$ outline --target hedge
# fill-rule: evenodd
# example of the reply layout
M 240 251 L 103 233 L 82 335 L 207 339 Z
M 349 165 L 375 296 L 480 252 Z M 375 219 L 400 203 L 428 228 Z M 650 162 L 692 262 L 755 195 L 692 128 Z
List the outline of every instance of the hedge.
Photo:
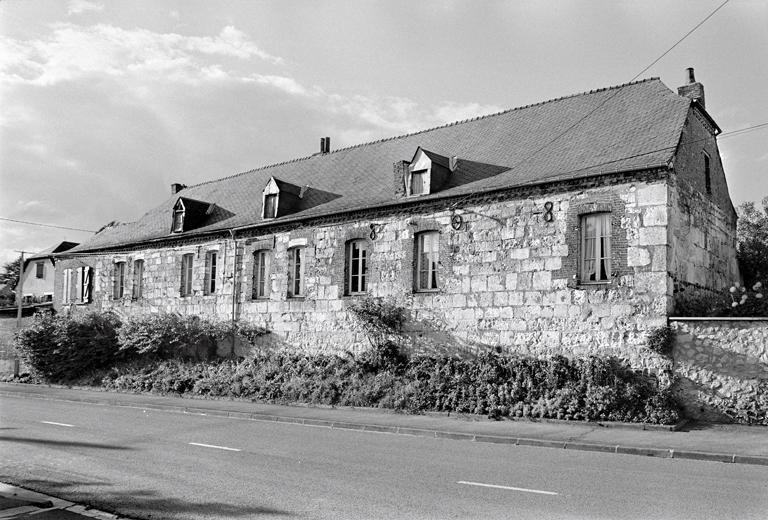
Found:
M 16 347 L 27 364 L 34 368 L 34 375 L 42 381 L 98 385 L 110 390 L 186 394 L 215 397 L 240 397 L 267 401 L 386 408 L 415 413 L 432 411 L 486 415 L 493 418 L 512 417 L 556 418 L 570 420 L 606 420 L 671 424 L 679 420 L 679 408 L 668 388 L 660 386 L 656 377 L 636 373 L 624 362 L 614 358 L 569 359 L 558 355 L 545 360 L 488 353 L 472 360 L 443 355 L 406 358 L 388 338 L 399 324 L 397 313 L 392 314 L 392 324 L 375 337 L 372 348 L 359 355 L 310 354 L 284 351 L 258 354 L 246 360 L 222 359 L 199 359 L 200 344 L 210 351 L 217 340 L 236 335 L 252 343 L 264 330 L 176 315 L 161 315 L 120 322 L 114 314 L 106 313 L 75 317 L 38 314 L 31 325 L 17 334 Z M 379 308 L 365 309 L 370 314 L 381 313 Z

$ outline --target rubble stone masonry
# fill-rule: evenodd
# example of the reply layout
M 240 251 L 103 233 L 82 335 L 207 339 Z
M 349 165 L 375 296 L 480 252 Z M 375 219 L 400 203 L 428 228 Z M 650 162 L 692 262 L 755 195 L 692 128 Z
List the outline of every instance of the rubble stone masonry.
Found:
M 757 395 L 768 380 L 768 318 L 762 319 L 739 318 L 697 319 L 676 318 L 669 321 L 676 334 L 676 342 L 673 352 L 675 373 L 680 379 L 678 386 L 688 417 L 716 421 L 727 420 L 726 413 L 739 409 L 748 409 L 768 397 Z
M 275 227 L 267 233 L 181 241 L 165 247 L 135 249 L 61 260 L 61 269 L 87 264 L 95 269 L 92 302 L 77 309 L 111 309 L 124 316 L 160 312 L 204 315 L 222 320 L 239 319 L 263 326 L 271 332 L 262 338 L 264 347 L 286 347 L 316 351 L 358 350 L 369 345 L 346 308 L 360 296 L 345 296 L 345 250 L 349 240 L 363 240 L 368 246 L 368 295 L 392 299 L 407 311 L 405 331 L 415 349 L 471 353 L 494 347 L 523 354 L 613 355 L 628 359 L 634 366 L 655 369 L 665 363 L 642 347 L 648 330 L 665 325 L 672 294 L 672 279 L 668 273 L 669 190 L 665 171 L 640 175 L 636 173 L 505 193 L 449 203 L 437 201 L 292 226 Z M 585 214 L 606 211 L 611 212 L 612 276 L 608 284 L 586 284 L 579 281 L 580 219 Z M 426 230 L 439 232 L 438 290 L 429 292 L 414 291 L 415 237 Z M 305 290 L 303 297 L 288 297 L 288 251 L 296 246 L 302 248 Z M 266 251 L 268 260 L 268 295 L 262 299 L 251 298 L 255 251 Z M 219 252 L 216 294 L 204 295 L 205 257 L 210 249 Z M 193 254 L 193 295 L 180 297 L 181 259 L 183 254 Z M 113 299 L 114 262 L 126 262 L 124 297 Z M 133 265 L 138 258 L 144 261 L 141 298 L 132 299 Z

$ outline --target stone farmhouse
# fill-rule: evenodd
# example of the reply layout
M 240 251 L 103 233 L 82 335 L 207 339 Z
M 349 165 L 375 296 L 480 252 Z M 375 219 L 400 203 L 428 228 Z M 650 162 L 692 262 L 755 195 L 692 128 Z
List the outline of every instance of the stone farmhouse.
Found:
M 331 151 L 329 138 L 322 138 L 320 153 L 192 186 L 174 184 L 169 198 L 134 222 L 110 226 L 58 258 L 55 306 L 60 310 L 113 310 L 124 316 L 169 312 L 251 322 L 266 327 L 265 344 L 318 351 L 356 350 L 368 344 L 347 310 L 350 303 L 366 296 L 391 299 L 407 311 L 406 334 L 420 347 L 476 351 L 496 347 L 520 353 L 626 352 L 644 343 L 648 330 L 665 324 L 674 311 L 674 293 L 690 287 L 721 289 L 739 278 L 735 259 L 736 213 L 730 199 L 716 139 L 720 129 L 705 108 L 704 89 L 688 68 L 688 83 L 674 92 L 656 78 L 564 97 L 397 137 Z

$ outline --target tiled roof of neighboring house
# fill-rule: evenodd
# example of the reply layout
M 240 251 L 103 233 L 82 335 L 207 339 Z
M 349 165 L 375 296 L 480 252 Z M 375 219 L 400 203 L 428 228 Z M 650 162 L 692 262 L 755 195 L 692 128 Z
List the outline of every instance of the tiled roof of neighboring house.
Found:
M 33 254 L 29 257 L 25 258 L 25 264 L 29 261 L 37 259 L 46 258 L 54 254 L 63 252 L 71 249 L 78 245 L 78 243 L 67 241 L 63 241 L 41 251 L 37 252 Z
M 692 100 L 675 94 L 656 77 L 646 80 L 561 98 L 401 136 L 355 146 L 269 166 L 188 187 L 134 222 L 108 227 L 72 251 L 105 248 L 169 237 L 173 206 L 180 196 L 214 204 L 216 209 L 203 224 L 183 236 L 247 226 L 271 226 L 279 222 L 401 203 L 410 203 L 413 199 L 396 198 L 393 186 L 393 162 L 411 159 L 419 146 L 443 157 L 458 157 L 457 167 L 447 185 L 438 192 L 417 199 L 441 198 L 547 182 L 560 181 L 599 174 L 666 166 L 674 154 Z M 261 219 L 262 191 L 271 177 L 298 186 L 305 187 L 301 207 L 289 215 L 266 222 Z

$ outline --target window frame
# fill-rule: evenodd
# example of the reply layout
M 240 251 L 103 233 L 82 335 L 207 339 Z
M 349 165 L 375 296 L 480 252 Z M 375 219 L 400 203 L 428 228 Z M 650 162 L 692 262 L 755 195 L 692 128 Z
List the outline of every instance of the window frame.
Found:
M 705 189 L 706 195 L 712 195 L 711 170 L 711 158 L 709 154 L 705 151 L 703 151 L 704 165 Z
M 44 279 L 45 277 L 45 261 L 35 262 L 35 278 L 38 279 Z
M 172 229 L 172 233 L 180 233 L 184 231 L 184 226 L 185 210 L 183 207 L 179 208 L 178 207 L 174 209 L 173 216 Z
M 305 297 L 306 288 L 305 285 L 305 270 L 306 258 L 302 258 L 302 252 L 306 250 L 306 246 L 296 246 L 288 249 L 288 281 L 287 294 L 288 298 L 301 298 Z
M 270 265 L 269 250 L 265 249 L 254 250 L 253 256 L 254 260 L 252 278 L 252 282 L 251 299 L 265 299 L 269 298 L 270 290 L 269 283 Z
M 132 295 L 132 300 L 137 300 L 143 298 L 143 282 L 144 266 L 145 264 L 144 259 L 136 259 L 133 263 L 133 272 Z
M 429 189 L 426 185 L 429 169 L 422 169 L 409 172 L 409 196 L 418 196 L 425 195 L 429 194 Z M 420 186 L 421 184 L 420 191 L 416 192 L 414 190 L 414 184 L 413 182 L 415 174 L 421 181 Z
M 218 250 L 210 250 L 206 252 L 205 263 L 204 292 L 205 295 L 212 295 L 216 293 L 216 285 L 218 261 Z
M 277 218 L 278 208 L 278 193 L 265 193 L 264 195 L 263 210 L 262 215 L 263 219 L 273 219 Z M 272 210 L 272 214 L 268 214 L 268 209 L 273 209 Z M 274 201 L 270 208 L 270 204 L 268 204 L 268 201 Z
M 188 297 L 193 296 L 192 283 L 194 260 L 194 253 L 187 253 L 182 255 L 181 260 L 180 292 L 180 297 Z
M 424 293 L 429 292 L 438 292 L 440 288 L 439 274 L 440 258 L 440 231 L 430 230 L 416 234 L 414 252 L 416 257 L 414 264 L 415 271 L 414 282 L 414 292 Z M 424 248 L 427 237 L 430 237 L 432 244 L 432 250 L 425 252 Z M 435 255 L 427 260 L 430 264 L 425 268 L 422 264 L 425 254 Z M 426 273 L 428 279 L 427 287 L 422 287 L 422 273 Z
M 112 300 L 118 300 L 123 298 L 125 294 L 125 271 L 126 261 L 116 261 L 113 265 L 113 275 Z M 82 280 L 76 279 L 75 289 L 76 291 L 78 286 L 82 287 Z M 75 270 L 76 273 L 81 270 Z
M 368 241 L 364 239 L 353 239 L 348 241 L 345 250 L 345 295 L 349 296 L 364 295 L 368 293 L 368 277 L 370 270 L 370 253 L 371 249 Z M 354 254 L 356 245 L 361 255 L 355 261 Z M 357 281 L 357 290 L 353 290 L 355 278 Z M 357 272 L 353 269 L 357 261 Z
M 604 285 L 612 282 L 614 272 L 612 258 L 612 234 L 613 228 L 612 215 L 611 211 L 599 211 L 579 215 L 579 256 L 578 271 L 579 283 L 585 285 Z M 595 280 L 589 279 L 591 275 L 587 273 L 587 262 L 596 262 Z M 589 219 L 595 219 L 595 236 L 587 237 L 588 223 Z M 587 258 L 588 251 L 587 240 L 595 240 L 594 257 Z M 596 277 L 605 270 L 606 277 Z M 598 236 L 598 229 L 602 229 L 602 235 Z M 602 227 L 607 221 L 607 231 Z M 606 221 L 600 222 L 596 219 L 602 219 Z

